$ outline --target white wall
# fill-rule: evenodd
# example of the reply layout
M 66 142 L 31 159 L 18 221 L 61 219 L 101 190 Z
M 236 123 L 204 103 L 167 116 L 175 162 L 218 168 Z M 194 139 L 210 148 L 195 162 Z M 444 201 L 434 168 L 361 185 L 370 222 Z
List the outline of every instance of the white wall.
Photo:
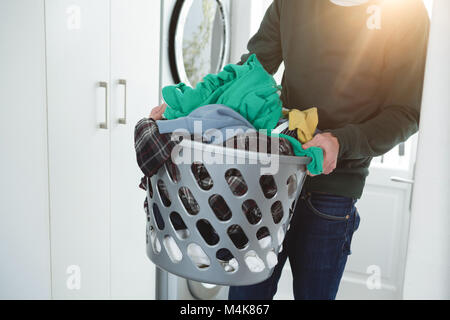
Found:
M 241 55 L 248 52 L 247 48 L 247 44 L 251 37 L 257 32 L 266 11 L 272 2 L 272 0 L 232 0 L 231 5 L 231 40 L 230 63 L 237 63 L 240 59 Z M 283 62 L 278 71 L 274 76 L 275 80 L 280 84 L 284 70 L 284 64 Z
M 433 9 L 433 4 L 434 0 L 423 0 L 426 7 L 430 14 L 431 16 Z
M 414 192 L 413 199 L 410 235 L 404 289 L 404 299 L 450 299 L 450 159 L 450 93 L 449 89 L 450 85 L 450 37 L 450 22 L 448 18 L 450 11 L 450 0 L 435 0 L 431 30 L 423 99 Z
M 263 17 L 268 7 L 272 2 L 272 0 L 231 0 L 231 35 L 232 39 L 231 46 L 230 62 L 233 63 L 240 61 L 241 55 L 247 52 L 247 44 L 249 40 L 258 30 Z
M 237 63 L 240 59 L 241 55 L 248 51 L 246 49 L 248 41 L 251 35 L 251 14 L 248 13 L 251 12 L 251 5 L 252 1 L 248 0 L 232 0 L 230 14 L 231 12 L 231 20 L 230 25 L 231 29 L 230 58 L 230 63 Z
M 1 0 L 0 5 L 0 220 L 0 299 L 47 299 L 51 297 L 48 184 L 47 151 L 47 137 L 44 26 L 44 0 L 34 1 L 23 0 L 5 1 Z

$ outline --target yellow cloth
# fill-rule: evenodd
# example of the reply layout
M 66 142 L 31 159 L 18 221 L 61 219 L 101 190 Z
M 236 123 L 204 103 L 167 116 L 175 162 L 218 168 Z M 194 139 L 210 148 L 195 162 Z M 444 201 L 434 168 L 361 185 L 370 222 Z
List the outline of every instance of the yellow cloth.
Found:
M 313 138 L 315 132 L 318 124 L 318 115 L 317 108 L 314 107 L 303 111 L 298 110 L 294 109 L 289 112 L 289 130 L 297 130 L 298 138 L 301 143 L 305 143 L 309 141 Z

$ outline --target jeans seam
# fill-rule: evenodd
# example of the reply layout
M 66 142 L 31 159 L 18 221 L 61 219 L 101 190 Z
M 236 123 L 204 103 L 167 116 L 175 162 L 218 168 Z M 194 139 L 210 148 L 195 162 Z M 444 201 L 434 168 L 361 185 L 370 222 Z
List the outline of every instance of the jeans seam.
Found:
M 356 207 L 355 207 L 353 211 L 353 222 L 351 225 L 351 235 L 349 235 L 349 230 L 348 226 L 351 224 L 347 224 L 346 237 L 345 244 L 350 241 L 350 243 L 348 243 L 348 254 L 346 255 L 350 255 L 351 253 L 351 240 L 355 231 L 356 221 L 358 215 L 358 211 Z
M 349 228 L 350 224 L 347 222 L 346 226 L 345 239 L 343 244 L 342 249 L 341 251 L 343 255 L 349 255 L 350 251 L 350 247 L 348 253 L 345 252 L 345 248 L 349 240 Z

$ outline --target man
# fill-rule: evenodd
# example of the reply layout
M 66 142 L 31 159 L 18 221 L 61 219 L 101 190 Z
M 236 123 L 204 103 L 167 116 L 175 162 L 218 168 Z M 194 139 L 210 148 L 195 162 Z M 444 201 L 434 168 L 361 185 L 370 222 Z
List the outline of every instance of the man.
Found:
M 282 96 L 283 107 L 305 109 L 314 106 L 319 110 L 319 128 L 323 133 L 317 135 L 303 147 L 317 146 L 324 150 L 324 174 L 307 179 L 293 216 L 290 229 L 283 244 L 284 249 L 279 256 L 279 262 L 270 278 L 262 283 L 250 286 L 230 287 L 229 299 L 272 299 L 275 294 L 283 266 L 289 257 L 293 275 L 293 286 L 295 299 L 335 299 L 350 249 L 351 239 L 359 224 L 359 216 L 355 207 L 356 200 L 361 197 L 372 157 L 381 155 L 407 139 L 418 130 L 423 79 L 428 38 L 429 20 L 422 0 L 275 0 L 267 11 L 259 30 L 248 43 L 249 53 L 241 57 L 242 63 L 254 52 L 267 71 L 273 75 L 284 60 L 285 67 Z

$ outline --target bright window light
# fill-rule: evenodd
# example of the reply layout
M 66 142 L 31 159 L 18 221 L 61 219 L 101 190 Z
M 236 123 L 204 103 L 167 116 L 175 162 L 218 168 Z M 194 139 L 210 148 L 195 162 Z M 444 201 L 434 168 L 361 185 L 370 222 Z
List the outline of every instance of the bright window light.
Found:
M 423 0 L 426 7 L 429 13 L 430 17 L 432 16 L 432 12 L 433 2 L 435 0 Z

